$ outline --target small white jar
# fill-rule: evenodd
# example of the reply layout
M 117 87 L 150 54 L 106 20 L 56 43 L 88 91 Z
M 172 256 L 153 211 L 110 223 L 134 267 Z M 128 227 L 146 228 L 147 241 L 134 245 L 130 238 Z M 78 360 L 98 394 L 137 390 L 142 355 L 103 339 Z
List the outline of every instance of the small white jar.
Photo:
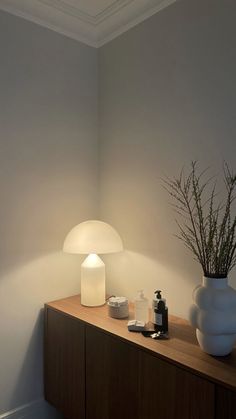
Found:
M 129 314 L 128 299 L 125 297 L 110 297 L 107 304 L 108 304 L 108 313 L 110 317 L 119 319 L 126 318 L 130 315 Z

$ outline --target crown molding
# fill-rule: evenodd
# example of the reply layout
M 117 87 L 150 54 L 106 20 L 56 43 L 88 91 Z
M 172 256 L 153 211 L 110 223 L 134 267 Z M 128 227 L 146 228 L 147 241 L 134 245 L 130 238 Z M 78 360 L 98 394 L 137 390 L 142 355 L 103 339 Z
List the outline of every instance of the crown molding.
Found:
M 103 9 L 98 13 L 88 13 L 84 11 L 80 8 L 76 6 L 71 5 L 65 0 L 37 0 L 41 3 L 54 8 L 66 14 L 77 18 L 85 23 L 92 24 L 90 25 L 96 26 L 100 24 L 100 23 L 121 10 L 124 7 L 129 4 L 134 2 L 134 0 L 118 0 L 114 1 L 108 6 Z
M 97 35 L 90 29 L 90 25 L 75 17 L 58 11 L 54 8 L 46 5 L 43 5 L 36 0 L 12 0 L 0 0 L 0 10 L 2 10 L 49 29 L 73 39 L 93 47 L 97 47 Z
M 69 0 L 20 0 L 0 0 L 0 9 L 23 18 L 93 47 L 100 47 L 149 17 L 175 2 L 177 0 L 123 0 L 111 1 L 110 5 L 100 10 L 98 9 L 93 13 L 89 13 L 81 7 L 78 7 L 70 3 Z
M 139 1 L 139 9 L 136 4 L 136 10 L 134 6 L 127 8 L 125 13 L 122 17 L 122 22 L 120 19 L 120 25 L 117 24 L 117 19 L 110 18 L 106 25 L 103 26 L 101 25 L 97 40 L 97 47 L 100 47 L 104 45 L 130 29 L 165 8 L 176 2 L 178 0 L 148 0 L 142 5 Z

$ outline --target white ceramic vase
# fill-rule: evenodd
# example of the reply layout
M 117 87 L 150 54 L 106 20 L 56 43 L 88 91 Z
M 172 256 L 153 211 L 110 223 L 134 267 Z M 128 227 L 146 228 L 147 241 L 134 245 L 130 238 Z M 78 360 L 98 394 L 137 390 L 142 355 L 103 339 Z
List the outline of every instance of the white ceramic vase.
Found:
M 196 333 L 197 339 L 202 350 L 209 354 L 216 356 L 223 356 L 227 355 L 231 352 L 236 341 L 236 291 L 228 285 L 228 278 L 213 278 L 203 277 L 202 285 L 197 286 L 193 292 L 193 297 L 194 303 L 190 309 L 190 322 L 196 329 Z

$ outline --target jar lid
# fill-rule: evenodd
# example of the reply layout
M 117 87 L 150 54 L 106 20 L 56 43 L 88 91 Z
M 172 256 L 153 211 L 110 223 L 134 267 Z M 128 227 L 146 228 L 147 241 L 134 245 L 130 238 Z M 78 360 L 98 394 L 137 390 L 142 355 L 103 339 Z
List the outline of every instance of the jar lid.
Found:
M 125 297 L 110 297 L 108 301 L 108 304 L 109 306 L 118 307 L 126 305 L 128 305 L 128 299 Z

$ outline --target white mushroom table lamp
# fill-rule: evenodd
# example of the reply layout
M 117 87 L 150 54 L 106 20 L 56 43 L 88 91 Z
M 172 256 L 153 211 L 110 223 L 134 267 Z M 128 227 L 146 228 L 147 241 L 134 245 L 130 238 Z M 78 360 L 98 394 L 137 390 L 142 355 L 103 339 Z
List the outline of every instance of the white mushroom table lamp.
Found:
M 97 220 L 88 220 L 77 225 L 69 232 L 65 239 L 63 247 L 63 251 L 67 253 L 82 254 L 88 254 L 81 266 L 81 304 L 85 306 L 100 306 L 104 304 L 106 300 L 105 281 L 105 264 L 98 255 L 123 251 L 123 243 L 117 231 L 110 225 L 104 222 Z

